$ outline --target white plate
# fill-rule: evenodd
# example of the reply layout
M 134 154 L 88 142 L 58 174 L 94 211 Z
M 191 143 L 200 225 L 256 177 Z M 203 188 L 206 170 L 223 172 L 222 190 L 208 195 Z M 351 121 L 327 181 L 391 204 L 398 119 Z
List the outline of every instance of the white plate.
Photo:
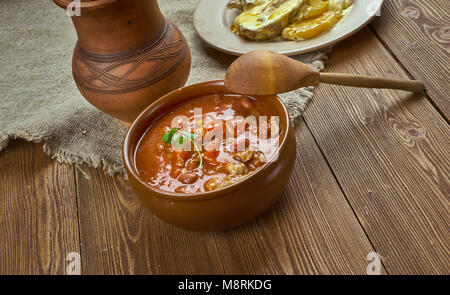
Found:
M 231 10 L 226 7 L 228 0 L 200 0 L 194 14 L 194 26 L 197 32 L 204 41 L 214 48 L 223 52 L 235 55 L 241 55 L 252 50 L 261 49 L 271 50 L 286 55 L 294 55 L 313 51 L 336 43 L 348 37 L 364 27 L 373 19 L 380 10 L 384 0 L 353 0 L 354 6 L 351 12 L 346 16 L 330 31 L 311 39 L 299 41 L 271 41 L 259 42 L 246 40 L 233 33 L 230 28 L 239 12 L 235 9 Z

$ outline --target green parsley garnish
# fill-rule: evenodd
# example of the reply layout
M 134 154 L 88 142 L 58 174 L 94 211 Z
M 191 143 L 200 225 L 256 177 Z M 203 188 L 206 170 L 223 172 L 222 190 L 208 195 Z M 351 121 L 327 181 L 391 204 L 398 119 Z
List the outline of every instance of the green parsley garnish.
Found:
M 163 135 L 162 140 L 165 144 L 177 146 L 175 147 L 182 147 L 182 144 L 183 146 L 185 140 L 189 140 L 193 144 L 194 148 L 198 154 L 199 156 L 200 162 L 198 168 L 198 169 L 202 169 L 202 167 L 203 161 L 201 152 L 194 140 L 198 135 L 197 134 L 193 134 L 185 131 L 180 131 L 180 130 L 176 128 L 172 128 L 172 129 Z

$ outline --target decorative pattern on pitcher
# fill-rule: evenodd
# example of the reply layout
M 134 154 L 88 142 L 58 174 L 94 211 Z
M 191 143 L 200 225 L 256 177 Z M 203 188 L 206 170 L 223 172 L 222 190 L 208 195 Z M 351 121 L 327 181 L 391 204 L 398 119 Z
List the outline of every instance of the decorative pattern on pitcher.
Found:
M 145 46 L 123 54 L 109 56 L 93 54 L 84 50 L 77 44 L 74 54 L 73 65 L 73 76 L 78 86 L 92 92 L 108 94 L 114 94 L 134 91 L 152 85 L 166 77 L 176 69 L 184 61 L 187 51 L 183 35 L 179 31 L 171 22 L 166 21 L 163 31 L 158 38 Z

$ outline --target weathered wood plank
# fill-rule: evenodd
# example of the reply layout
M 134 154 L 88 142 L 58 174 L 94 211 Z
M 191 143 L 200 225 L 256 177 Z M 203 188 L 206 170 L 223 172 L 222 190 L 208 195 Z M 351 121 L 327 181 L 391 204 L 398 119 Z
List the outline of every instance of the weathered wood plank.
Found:
M 163 222 L 146 210 L 134 194 L 125 179 L 120 176 L 112 177 L 107 175 L 100 169 L 84 167 L 77 171 L 77 193 L 79 198 L 81 243 L 84 266 L 83 270 L 85 274 L 222 274 L 223 270 L 213 233 L 198 233 L 181 230 Z
M 366 258 L 368 253 L 374 251 L 320 152 L 309 131 L 304 124 L 303 120 L 299 120 L 296 130 L 297 150 L 296 164 L 292 178 L 282 197 L 269 212 L 257 220 L 235 230 L 216 234 L 220 253 L 227 273 L 236 274 L 366 274 L 367 263 Z
M 372 24 L 372 28 L 411 74 L 417 79 L 425 80 L 427 92 L 440 111 L 448 118 L 450 114 L 450 98 L 449 94 L 450 82 L 450 1 L 446 0 L 390 0 L 385 2 L 382 12 L 382 16 L 377 18 Z
M 450 273 L 449 251 L 450 239 L 449 225 L 450 167 L 450 127 L 429 101 L 424 97 L 400 91 L 362 89 L 322 85 L 318 90 L 304 117 L 336 176 L 346 196 L 378 253 L 383 257 L 385 267 L 390 274 L 407 273 L 421 274 Z M 331 54 L 326 70 L 332 72 L 358 73 L 400 78 L 409 77 L 368 28 L 338 45 Z
M 66 274 L 67 263 L 66 258 L 69 252 L 79 252 L 79 236 L 73 167 L 57 163 L 42 152 L 42 145 L 33 144 L 22 141 L 12 141 L 6 151 L 0 152 L 0 274 Z

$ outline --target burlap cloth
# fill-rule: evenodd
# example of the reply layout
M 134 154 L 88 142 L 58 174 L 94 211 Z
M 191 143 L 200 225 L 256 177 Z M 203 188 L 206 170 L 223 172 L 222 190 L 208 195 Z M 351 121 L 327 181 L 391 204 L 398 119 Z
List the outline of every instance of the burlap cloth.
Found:
M 124 172 L 121 154 L 121 145 L 126 129 L 118 121 L 99 111 L 85 101 L 76 88 L 71 72 L 71 57 L 76 39 L 76 34 L 70 19 L 63 10 L 55 5 L 49 0 L 0 0 L 0 93 L 1 97 L 0 110 L 0 150 L 6 147 L 10 139 L 21 138 L 35 142 L 44 141 L 44 152 L 59 161 L 77 165 L 86 163 L 94 167 L 101 167 L 111 174 Z M 201 42 L 192 25 L 192 16 L 197 0 L 160 0 L 159 4 L 164 15 L 171 20 L 181 29 L 188 41 L 192 52 L 192 68 L 188 84 L 223 78 L 227 67 L 235 58 L 207 47 Z M 312 88 L 305 88 L 282 96 L 289 109 L 292 119 L 300 115 L 307 102 L 313 95 Z M 296 57 L 304 62 L 309 63 L 319 69 L 323 69 L 323 61 L 326 57 L 326 50 Z

